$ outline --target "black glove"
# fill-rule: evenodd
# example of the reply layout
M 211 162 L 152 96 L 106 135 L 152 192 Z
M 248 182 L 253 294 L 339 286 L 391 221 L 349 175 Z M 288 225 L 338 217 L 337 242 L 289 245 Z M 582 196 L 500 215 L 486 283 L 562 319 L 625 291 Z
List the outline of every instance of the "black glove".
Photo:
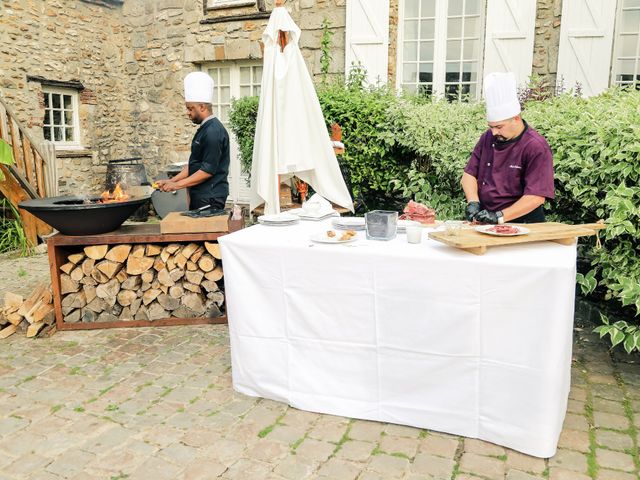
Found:
M 476 201 L 472 201 L 467 204 L 465 211 L 465 219 L 470 222 L 474 220 L 475 215 L 480 211 L 481 207 L 481 206 L 480 202 Z
M 502 217 L 502 212 L 500 211 L 497 212 L 489 211 L 485 209 L 477 213 L 474 218 L 478 222 L 488 224 L 499 224 L 499 218 Z

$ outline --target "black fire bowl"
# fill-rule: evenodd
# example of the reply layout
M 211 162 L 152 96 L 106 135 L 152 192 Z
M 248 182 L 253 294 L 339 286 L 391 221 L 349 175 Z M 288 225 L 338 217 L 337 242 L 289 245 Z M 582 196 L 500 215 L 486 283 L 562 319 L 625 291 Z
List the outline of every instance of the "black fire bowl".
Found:
M 125 201 L 105 203 L 96 203 L 100 197 L 60 196 L 23 201 L 18 205 L 63 234 L 73 236 L 100 234 L 110 232 L 118 228 L 137 208 L 148 200 L 149 196 L 134 197 Z

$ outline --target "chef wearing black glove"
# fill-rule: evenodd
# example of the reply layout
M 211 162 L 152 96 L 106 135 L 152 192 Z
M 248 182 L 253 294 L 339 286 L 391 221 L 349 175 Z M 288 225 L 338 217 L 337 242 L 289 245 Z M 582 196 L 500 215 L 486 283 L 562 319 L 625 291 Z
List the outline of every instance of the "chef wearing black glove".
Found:
M 485 209 L 478 212 L 474 217 L 475 221 L 486 224 L 504 224 L 504 219 L 502 211 L 489 211 Z
M 474 217 L 479 213 L 481 209 L 481 205 L 479 201 L 470 201 L 467 205 L 465 211 L 465 219 L 470 222 L 474 221 Z

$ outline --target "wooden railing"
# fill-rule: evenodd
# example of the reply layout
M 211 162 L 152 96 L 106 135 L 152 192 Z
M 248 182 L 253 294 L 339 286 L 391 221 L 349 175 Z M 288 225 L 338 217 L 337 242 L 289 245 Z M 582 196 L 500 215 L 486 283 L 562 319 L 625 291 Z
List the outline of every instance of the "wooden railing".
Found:
M 0 169 L 4 174 L 5 180 L 0 182 L 0 191 L 18 210 L 18 204 L 24 200 L 54 195 L 57 190 L 55 168 L 55 149 L 51 143 L 45 144 L 35 142 L 28 132 L 19 122 L 11 109 L 0 96 L 0 137 L 11 146 L 15 163 L 14 165 L 0 165 Z M 20 214 L 27 237 L 33 245 L 37 244 L 37 237 L 50 233 L 52 228 L 20 208 Z

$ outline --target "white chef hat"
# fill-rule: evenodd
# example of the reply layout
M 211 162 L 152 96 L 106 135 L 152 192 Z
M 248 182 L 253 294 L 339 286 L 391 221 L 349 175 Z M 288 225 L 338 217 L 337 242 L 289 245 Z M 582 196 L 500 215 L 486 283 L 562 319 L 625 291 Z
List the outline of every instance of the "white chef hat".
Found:
M 484 83 L 484 92 L 486 107 L 487 121 L 492 122 L 505 120 L 514 117 L 520 113 L 521 109 L 517 93 L 517 84 L 515 75 L 511 72 L 501 73 L 489 73 L 485 78 Z
M 211 104 L 213 99 L 214 80 L 205 72 L 191 72 L 186 76 L 184 80 L 185 102 L 204 103 Z

